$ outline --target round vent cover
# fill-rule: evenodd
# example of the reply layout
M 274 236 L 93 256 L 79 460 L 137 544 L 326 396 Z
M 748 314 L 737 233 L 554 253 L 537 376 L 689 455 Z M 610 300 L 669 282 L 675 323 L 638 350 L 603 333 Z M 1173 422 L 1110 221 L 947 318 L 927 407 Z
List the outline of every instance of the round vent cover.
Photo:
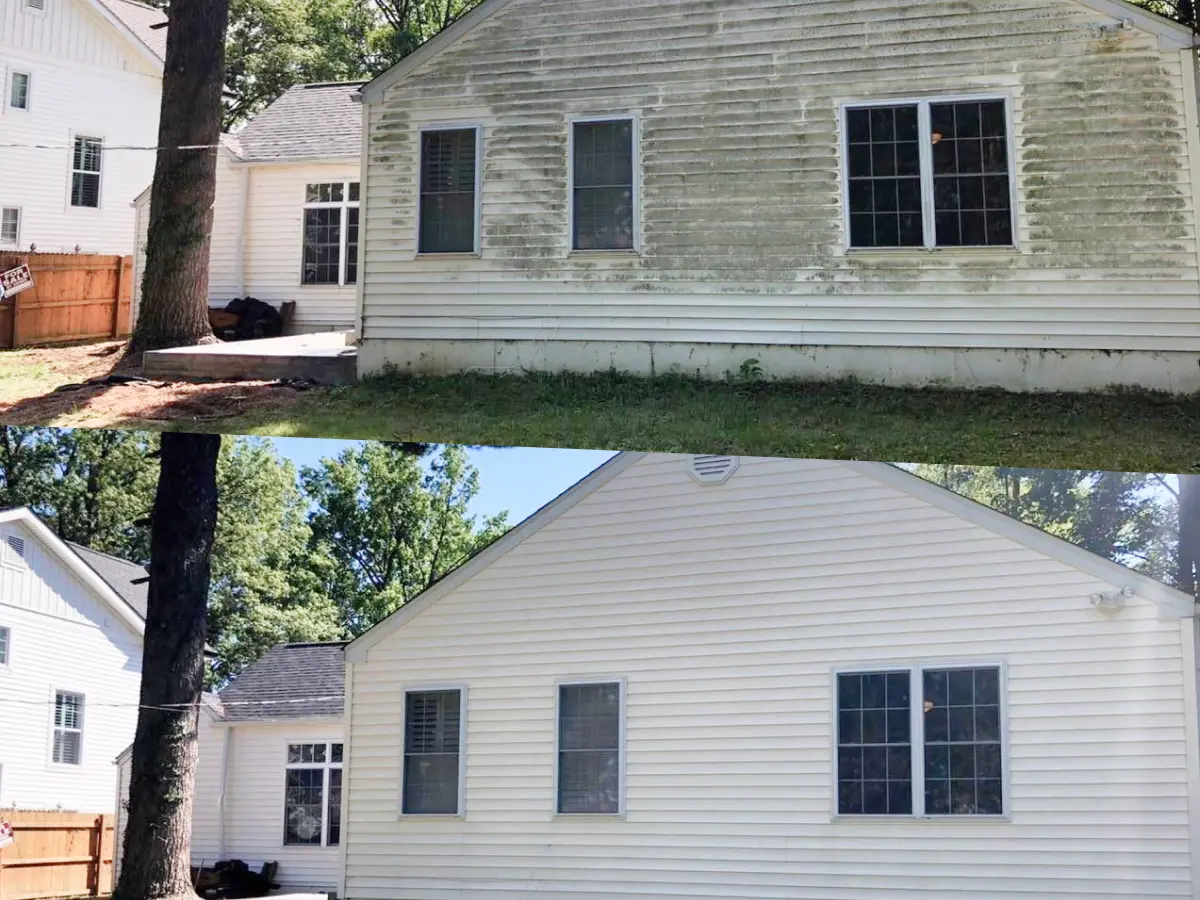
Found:
M 738 467 L 738 456 L 697 455 L 692 457 L 689 466 L 689 473 L 699 484 L 712 485 L 725 483 Z

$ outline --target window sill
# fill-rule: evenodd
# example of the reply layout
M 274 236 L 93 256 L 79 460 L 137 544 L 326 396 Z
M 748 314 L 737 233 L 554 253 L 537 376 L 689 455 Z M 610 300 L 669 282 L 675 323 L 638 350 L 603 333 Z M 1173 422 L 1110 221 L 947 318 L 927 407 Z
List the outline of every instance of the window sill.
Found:
M 603 257 L 607 256 L 616 257 L 638 257 L 642 255 L 641 249 L 634 248 L 632 249 L 596 249 L 592 250 L 578 249 L 573 249 L 568 252 L 568 257 Z
M 422 813 L 401 813 L 399 816 L 399 821 L 413 820 L 458 821 L 465 821 L 465 813 L 444 814 L 434 813 L 420 814 Z
M 942 825 L 947 824 L 1012 824 L 1011 815 L 992 815 L 964 816 L 946 815 L 938 816 L 925 815 L 921 816 L 911 815 L 845 815 L 833 814 L 830 820 L 835 823 L 890 824 Z
M 435 252 L 415 253 L 412 258 L 420 260 L 443 259 L 478 259 L 482 258 L 481 252 L 471 251 L 457 251 L 440 253 Z
M 551 819 L 556 820 L 587 821 L 592 820 L 626 820 L 626 813 L 554 813 Z
M 870 248 L 844 248 L 844 255 L 852 256 L 906 257 L 916 254 L 930 255 L 973 256 L 977 255 L 988 256 L 1019 255 L 1021 251 L 1017 246 L 996 246 L 984 247 L 932 247 Z

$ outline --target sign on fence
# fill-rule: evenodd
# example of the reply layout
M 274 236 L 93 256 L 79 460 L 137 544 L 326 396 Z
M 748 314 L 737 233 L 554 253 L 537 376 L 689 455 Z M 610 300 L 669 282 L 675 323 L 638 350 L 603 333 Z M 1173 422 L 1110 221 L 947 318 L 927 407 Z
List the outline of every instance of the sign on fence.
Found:
M 0 273 L 0 300 L 17 294 L 34 286 L 32 274 L 28 265 L 22 265 L 13 269 Z

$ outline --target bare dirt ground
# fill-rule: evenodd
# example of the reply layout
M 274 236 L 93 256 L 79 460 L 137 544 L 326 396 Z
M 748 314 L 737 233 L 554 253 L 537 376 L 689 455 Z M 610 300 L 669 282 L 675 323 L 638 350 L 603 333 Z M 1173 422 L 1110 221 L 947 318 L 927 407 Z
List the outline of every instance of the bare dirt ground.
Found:
M 194 384 L 150 381 L 142 378 L 139 368 L 123 360 L 124 342 L 105 342 L 18 350 L 0 354 L 0 421 L 6 424 L 102 427 L 133 426 L 187 428 L 189 423 L 202 425 L 288 405 L 304 392 L 318 389 L 311 385 L 253 381 Z

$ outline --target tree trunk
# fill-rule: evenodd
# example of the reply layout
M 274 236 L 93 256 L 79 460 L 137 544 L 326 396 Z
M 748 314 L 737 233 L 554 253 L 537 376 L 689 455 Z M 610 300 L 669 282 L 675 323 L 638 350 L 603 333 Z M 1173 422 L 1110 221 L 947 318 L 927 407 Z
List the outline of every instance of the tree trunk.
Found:
M 224 74 L 224 42 L 228 21 L 228 0 L 171 0 L 163 81 L 157 158 L 151 193 L 150 219 L 141 305 L 129 354 L 215 341 L 208 319 L 208 276 L 218 143 L 220 136 Z
M 1200 475 L 1180 475 L 1179 506 L 1179 562 L 1177 582 L 1179 588 L 1196 596 L 1200 596 Z
M 139 715 L 133 748 L 128 816 L 120 876 L 113 900 L 162 900 L 194 896 L 190 872 L 190 846 L 199 705 L 204 681 L 204 658 L 211 551 L 217 519 L 216 470 L 220 436 L 167 433 L 161 437 L 160 474 L 151 521 L 151 548 Z

